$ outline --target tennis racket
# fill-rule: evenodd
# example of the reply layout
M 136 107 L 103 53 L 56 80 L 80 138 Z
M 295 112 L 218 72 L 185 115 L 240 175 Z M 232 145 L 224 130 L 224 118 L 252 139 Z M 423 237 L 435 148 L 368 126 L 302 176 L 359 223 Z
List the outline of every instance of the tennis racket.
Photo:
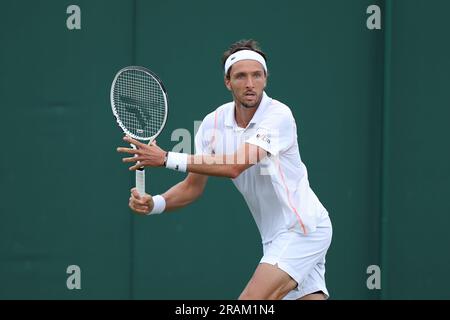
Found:
M 168 111 L 168 100 L 166 90 L 162 82 L 156 74 L 146 68 L 139 66 L 129 66 L 118 71 L 112 83 L 110 97 L 112 110 L 118 124 L 124 133 L 137 140 L 146 141 L 151 144 L 162 131 L 166 123 Z M 136 171 L 136 187 L 140 195 L 145 194 L 145 171 L 143 167 Z M 131 144 L 132 147 L 136 149 L 135 145 Z

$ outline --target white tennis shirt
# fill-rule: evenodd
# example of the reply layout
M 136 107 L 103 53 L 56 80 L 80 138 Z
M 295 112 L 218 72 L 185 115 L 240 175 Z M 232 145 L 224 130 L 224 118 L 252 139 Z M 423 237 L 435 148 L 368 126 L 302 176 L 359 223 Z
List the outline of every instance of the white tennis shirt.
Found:
M 244 171 L 236 178 L 232 180 L 237 188 L 242 194 L 253 216 L 261 235 L 263 244 L 272 241 L 278 234 L 291 230 L 305 234 L 314 232 L 318 223 L 329 214 L 310 187 L 306 168 L 301 159 L 297 139 L 297 132 L 295 120 L 289 107 L 271 98 L 264 92 L 262 100 L 249 124 L 246 128 L 239 127 L 235 120 L 235 110 L 234 102 L 224 104 L 206 116 L 202 122 L 195 137 L 196 154 L 232 154 L 245 142 L 258 146 L 270 153 L 268 157 Z

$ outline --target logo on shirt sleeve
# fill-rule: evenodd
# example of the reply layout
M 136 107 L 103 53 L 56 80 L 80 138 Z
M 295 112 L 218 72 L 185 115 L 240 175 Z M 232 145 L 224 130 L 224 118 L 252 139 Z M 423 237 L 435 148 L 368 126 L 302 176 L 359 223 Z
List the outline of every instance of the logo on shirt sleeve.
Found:
M 261 128 L 257 130 L 256 138 L 270 145 L 270 135 L 268 131 L 269 130 L 261 129 Z

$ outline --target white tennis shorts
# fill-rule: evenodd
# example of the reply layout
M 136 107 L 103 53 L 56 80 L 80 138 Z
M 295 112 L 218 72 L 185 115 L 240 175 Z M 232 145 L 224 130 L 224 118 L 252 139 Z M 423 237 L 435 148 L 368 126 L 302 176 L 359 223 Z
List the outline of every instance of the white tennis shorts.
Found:
M 296 300 L 308 294 L 318 291 L 322 291 L 328 299 L 329 295 L 325 281 L 325 259 L 326 253 L 330 245 L 332 236 L 332 226 L 328 214 L 314 232 L 306 235 L 292 231 L 288 231 L 280 234 L 273 240 L 267 243 L 263 244 L 263 256 L 260 263 L 268 263 L 272 265 L 278 265 L 279 268 L 287 273 L 297 282 L 298 286 L 284 297 L 283 300 Z

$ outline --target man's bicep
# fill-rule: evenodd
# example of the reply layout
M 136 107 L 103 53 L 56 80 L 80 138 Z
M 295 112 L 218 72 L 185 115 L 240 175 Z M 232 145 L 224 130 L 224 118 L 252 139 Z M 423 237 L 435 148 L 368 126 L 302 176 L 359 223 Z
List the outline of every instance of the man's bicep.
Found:
M 236 158 L 237 164 L 245 165 L 248 167 L 255 164 L 263 159 L 267 156 L 268 152 L 264 149 L 257 145 L 251 143 L 245 142 L 238 150 L 236 154 Z
M 245 143 L 245 145 L 248 150 L 249 159 L 253 161 L 257 161 L 255 163 L 260 161 L 265 158 L 268 154 L 268 150 L 266 150 L 260 146 L 249 143 Z

